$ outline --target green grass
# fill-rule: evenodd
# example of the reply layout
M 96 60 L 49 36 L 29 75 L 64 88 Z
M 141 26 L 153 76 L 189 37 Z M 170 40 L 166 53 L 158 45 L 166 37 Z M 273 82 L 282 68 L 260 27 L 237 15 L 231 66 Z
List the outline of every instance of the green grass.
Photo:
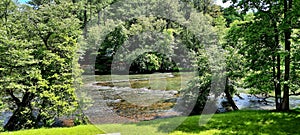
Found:
M 208 135 L 214 132 L 217 134 L 226 134 L 255 135 L 262 134 L 267 135 L 277 135 L 296 134 L 300 134 L 300 113 L 292 112 L 294 113 L 282 113 L 266 111 L 235 111 L 237 112 L 232 112 L 214 115 L 212 119 L 203 127 L 199 127 L 197 123 L 200 116 L 195 116 L 187 118 L 187 119 L 181 126 L 177 128 L 175 134 L 179 133 L 182 134 L 188 134 L 192 133 L 195 134 L 204 134 L 208 133 Z
M 300 112 L 281 113 L 268 111 L 234 111 L 236 112 L 231 112 L 219 114 L 215 114 L 209 122 L 203 126 L 199 127 L 199 120 L 200 116 L 182 117 L 177 117 L 165 119 L 161 119 L 150 121 L 145 121 L 137 123 L 125 124 L 109 124 L 97 125 L 97 127 L 105 132 L 111 133 L 115 133 L 119 132 L 123 135 L 155 135 L 159 134 L 184 135 L 210 135 L 214 134 L 229 135 L 233 134 L 244 135 L 285 135 L 289 134 L 291 135 L 300 133 Z M 89 125 L 90 126 L 80 126 L 72 128 L 60 128 L 48 129 L 28 130 L 13 132 L 9 135 L 33 135 L 37 134 L 46 135 L 69 135 L 73 134 L 77 135 L 81 134 L 84 135 L 88 134 L 92 134 L 96 135 L 101 133 L 101 131 L 94 127 Z M 9 133 L 3 133 L 4 135 Z
M 209 135 L 216 134 L 229 135 L 233 134 L 246 135 L 277 135 L 296 134 L 300 134 L 300 113 L 282 113 L 266 111 L 236 111 L 220 114 L 215 114 L 209 122 L 203 126 L 199 127 L 199 120 L 200 116 L 193 116 L 185 118 L 181 117 L 142 122 L 135 124 L 124 124 L 102 125 L 97 126 L 102 130 L 112 132 L 120 132 L 124 135 L 136 134 L 143 133 L 143 135 L 160 134 L 183 135 Z M 183 123 L 175 129 L 174 129 L 178 123 Z
M 47 128 L 36 129 L 24 130 L 12 132 L 4 132 L 0 133 L 0 135 L 90 135 L 103 134 L 104 132 L 95 126 L 93 125 L 81 125 L 79 126 L 67 128 L 51 128 L 47 129 Z

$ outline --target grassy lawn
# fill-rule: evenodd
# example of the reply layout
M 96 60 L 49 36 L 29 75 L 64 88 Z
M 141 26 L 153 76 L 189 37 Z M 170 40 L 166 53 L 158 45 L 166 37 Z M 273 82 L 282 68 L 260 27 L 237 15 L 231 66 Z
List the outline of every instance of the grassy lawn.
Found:
M 176 130 L 173 134 L 179 135 L 192 134 L 206 135 L 215 134 L 226 134 L 255 135 L 261 134 L 268 135 L 277 135 L 296 134 L 300 134 L 300 113 L 282 113 L 266 111 L 239 111 L 235 112 L 232 112 L 214 115 L 212 119 L 203 127 L 198 127 L 197 123 L 199 119 L 199 116 L 188 117 L 184 123 L 176 129 Z
M 38 129 L 24 130 L 12 132 L 4 132 L 0 133 L 0 135 L 90 135 L 103 134 L 104 132 L 98 128 L 93 125 L 82 125 L 80 126 L 73 127 L 67 128 L 49 128 L 51 129 L 44 128 Z
M 209 122 L 205 126 L 199 127 L 198 125 L 200 116 L 193 116 L 185 118 L 181 117 L 142 122 L 135 124 L 125 124 L 103 125 L 97 126 L 105 131 L 114 132 L 120 132 L 124 135 L 137 134 L 141 133 L 146 135 L 157 134 L 185 135 L 209 135 L 216 134 L 229 135 L 233 134 L 248 135 L 258 135 L 256 134 L 273 135 L 300 134 L 300 113 L 282 113 L 266 111 L 235 111 L 237 112 L 232 112 L 220 114 L 215 114 Z M 179 126 L 173 130 L 175 124 L 181 123 L 181 121 L 185 121 Z
M 86 126 L 81 126 L 70 128 L 39 129 L 37 130 L 27 130 L 15 132 L 7 133 L 1 133 L 4 135 L 8 134 L 13 135 L 36 135 L 34 134 L 44 135 L 94 135 L 102 133 L 102 129 L 104 132 L 115 133 L 119 132 L 123 135 L 155 135 L 160 134 L 183 135 L 208 135 L 217 134 L 228 135 L 232 134 L 249 135 L 275 135 L 298 134 L 300 133 L 300 112 L 282 113 L 266 111 L 236 111 L 220 114 L 215 114 L 212 118 L 205 126 L 199 127 L 198 124 L 200 116 L 182 117 L 178 117 L 165 119 L 161 119 L 150 121 L 146 121 L 137 123 L 125 124 L 112 124 L 96 125 L 100 130 L 95 127 L 90 125 Z M 180 126 L 176 126 L 181 123 L 183 123 Z

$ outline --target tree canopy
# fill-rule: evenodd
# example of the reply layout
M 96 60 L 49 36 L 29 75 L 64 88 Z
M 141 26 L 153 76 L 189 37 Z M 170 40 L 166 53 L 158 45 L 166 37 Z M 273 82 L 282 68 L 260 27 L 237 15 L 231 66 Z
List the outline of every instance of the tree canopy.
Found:
M 1 69 L 0 73 L 1 77 L 0 84 L 2 100 L 13 113 L 4 128 L 8 130 L 19 130 L 17 129 L 45 126 L 49 126 L 55 117 L 70 113 L 77 106 L 74 83 L 78 82 L 79 72 L 77 61 L 78 57 L 77 52 L 78 47 L 77 40 L 80 35 L 80 27 L 78 19 L 69 11 L 73 8 L 71 4 L 65 2 L 58 4 L 55 3 L 40 5 L 38 10 L 26 5 L 21 6 L 17 6 L 10 0 L 3 0 L 0 5 L 3 12 L 5 13 L 1 15 L 1 49 Z

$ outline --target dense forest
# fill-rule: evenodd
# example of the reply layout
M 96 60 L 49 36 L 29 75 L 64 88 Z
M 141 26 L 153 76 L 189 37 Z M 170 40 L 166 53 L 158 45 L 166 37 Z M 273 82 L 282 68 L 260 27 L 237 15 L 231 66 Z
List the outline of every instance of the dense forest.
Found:
M 192 114 L 201 114 L 210 95 L 217 97 L 224 94 L 233 110 L 239 110 L 231 96 L 237 93 L 237 88 L 247 89 L 251 94 L 264 96 L 264 98 L 274 97 L 276 105 L 276 111 L 290 111 L 289 99 L 290 95 L 300 95 L 300 45 L 300 10 L 300 0 L 223 0 L 231 3 L 230 7 L 223 7 L 210 0 L 134 0 L 130 1 L 122 0 L 29 0 L 26 4 L 13 0 L 0 0 L 0 92 L 1 98 L 0 107 L 3 112 L 10 111 L 12 115 L 2 128 L 6 130 L 16 130 L 32 128 L 49 127 L 53 124 L 55 118 L 76 113 L 81 117 L 82 104 L 75 92 L 82 84 L 82 75 L 115 74 L 146 74 L 158 72 L 187 72 L 196 71 L 197 74 L 180 93 L 184 95 L 183 109 L 190 109 Z

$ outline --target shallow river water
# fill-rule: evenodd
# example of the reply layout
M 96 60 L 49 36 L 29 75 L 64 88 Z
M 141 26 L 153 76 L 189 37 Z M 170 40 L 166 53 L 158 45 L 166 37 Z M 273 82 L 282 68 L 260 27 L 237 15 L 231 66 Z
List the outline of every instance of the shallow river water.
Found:
M 76 94 L 84 101 L 89 101 L 83 104 L 86 109 L 84 112 L 91 122 L 95 124 L 112 123 L 123 123 L 132 122 L 177 116 L 181 116 L 181 113 L 176 111 L 173 108 L 180 99 L 178 90 L 153 90 L 149 87 L 132 88 L 127 86 L 120 85 L 114 86 L 110 84 L 117 83 L 129 82 L 125 79 L 120 79 L 113 82 L 108 79 L 98 80 L 94 78 L 105 78 L 101 76 L 94 76 L 90 77 L 85 77 L 86 79 L 83 86 Z M 274 98 L 268 98 L 266 102 L 262 101 L 261 98 L 245 93 L 240 93 L 239 96 L 234 95 L 233 99 L 240 110 L 241 109 L 270 110 L 275 109 Z M 223 104 L 227 100 L 223 97 L 218 97 L 218 112 L 225 112 L 231 110 Z M 290 105 L 292 109 L 300 106 L 300 100 L 299 96 L 290 96 Z M 142 75 L 130 80 L 136 83 L 150 81 L 149 76 L 147 75 Z M 156 74 L 156 79 L 174 78 L 175 82 L 177 81 L 175 76 L 170 73 L 163 74 Z M 1 116 L 1 120 L 7 121 L 11 114 L 10 112 L 4 112 Z M 151 84 L 152 86 L 157 85 L 165 85 L 166 82 L 163 83 Z M 156 82 L 160 82 L 160 80 L 156 80 Z
M 141 88 L 121 87 L 102 85 L 108 81 L 97 81 L 88 83 L 86 86 L 89 90 L 87 95 L 91 96 L 93 104 L 86 112 L 90 119 L 94 123 L 107 123 L 132 122 L 144 120 L 149 120 L 159 118 L 171 117 L 176 116 L 180 116 L 181 112 L 177 112 L 172 108 L 176 103 L 179 99 L 177 90 L 153 90 L 146 87 Z M 244 93 L 240 93 L 239 96 L 234 95 L 233 99 L 238 107 L 241 109 L 268 110 L 275 109 L 274 104 L 274 99 L 270 98 L 265 103 L 261 98 L 248 94 Z M 228 107 L 221 103 L 227 100 L 223 97 L 218 97 L 218 112 L 224 112 L 228 111 Z M 299 107 L 300 103 L 300 97 L 290 97 L 290 104 L 291 108 Z M 148 80 L 150 78 L 141 78 L 133 80 L 136 82 Z M 119 80 L 114 83 L 121 83 L 127 80 Z M 169 75 L 168 77 L 174 77 Z

